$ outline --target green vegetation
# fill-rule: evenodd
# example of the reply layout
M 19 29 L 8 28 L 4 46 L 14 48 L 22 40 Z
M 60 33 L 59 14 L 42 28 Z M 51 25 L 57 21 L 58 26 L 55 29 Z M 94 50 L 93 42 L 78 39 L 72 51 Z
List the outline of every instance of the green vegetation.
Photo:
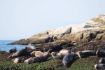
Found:
M 103 19 L 99 18 L 94 18 L 96 19 L 92 19 L 96 22 L 98 22 L 104 24 L 105 22 Z
M 0 70 L 55 70 L 55 69 L 60 63 L 59 62 L 61 61 L 57 60 L 52 60 L 48 61 L 39 63 L 28 64 L 22 63 L 14 64 L 10 61 L 0 61 Z
M 72 64 L 71 68 L 68 69 L 72 70 L 95 70 L 94 67 L 94 63 L 95 65 L 97 61 L 96 57 L 90 57 L 88 58 L 83 58 L 76 61 Z

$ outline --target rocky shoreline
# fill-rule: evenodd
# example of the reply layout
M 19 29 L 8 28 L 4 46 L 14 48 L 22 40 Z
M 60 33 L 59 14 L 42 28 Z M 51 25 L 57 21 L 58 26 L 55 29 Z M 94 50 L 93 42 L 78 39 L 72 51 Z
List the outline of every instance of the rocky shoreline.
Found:
M 77 43 L 81 41 L 87 42 L 86 41 L 88 42 L 97 40 L 95 41 L 104 40 L 105 40 L 105 26 L 104 28 L 105 24 L 105 15 L 98 15 L 100 16 L 96 16 L 96 17 L 89 20 L 90 21 L 85 22 L 85 25 L 83 26 L 77 26 L 79 25 L 72 26 L 68 25 L 64 27 L 62 27 L 55 29 L 50 30 L 37 34 L 25 39 L 21 39 L 11 43 L 9 44 L 20 44 L 25 45 L 30 43 L 34 44 L 38 44 L 47 43 L 54 42 L 62 40 L 65 40 L 67 43 L 68 41 L 77 42 Z
M 30 43 L 34 45 L 35 46 L 37 50 L 46 52 L 47 51 L 50 49 L 53 50 L 49 52 L 59 52 L 63 49 L 68 49 L 77 47 L 76 48 L 76 52 L 80 51 L 79 54 L 82 53 L 80 54 L 85 54 L 85 52 L 87 56 L 87 54 L 92 55 L 90 54 L 95 52 L 93 52 L 94 50 L 97 55 L 97 52 L 96 51 L 101 48 L 101 49 L 103 48 L 104 50 L 105 46 L 105 15 L 100 15 L 96 17 L 91 19 L 90 21 L 86 22 L 86 23 L 83 27 L 75 26 L 68 26 L 55 29 L 46 31 L 47 32 L 40 33 L 29 38 L 18 40 L 14 42 L 10 43 L 11 44 L 13 45 L 16 44 L 26 45 Z M 66 58 L 72 57 L 73 57 L 74 60 L 74 55 L 75 54 L 66 54 L 63 59 L 63 61 L 64 59 L 63 63 L 65 67 L 65 62 L 69 62 L 68 61 L 64 61 L 67 59 Z M 103 64 L 96 64 L 95 67 L 96 70 L 97 68 L 98 67 L 103 68 L 101 67 L 105 65 Z M 92 53 L 91 51 L 83 52 L 87 50 L 92 50 Z M 105 54 L 102 50 L 101 54 Z M 32 58 L 32 60 L 33 60 L 37 58 Z M 73 60 L 70 58 L 71 62 Z

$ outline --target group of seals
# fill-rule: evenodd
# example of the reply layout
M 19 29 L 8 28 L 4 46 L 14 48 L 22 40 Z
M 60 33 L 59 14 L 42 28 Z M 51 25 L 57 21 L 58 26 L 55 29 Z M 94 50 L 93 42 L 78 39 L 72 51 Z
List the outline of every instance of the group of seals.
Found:
M 21 51 L 11 52 L 13 53 L 9 52 L 12 54 L 8 57 L 12 59 L 13 63 L 23 63 L 21 62 L 30 63 L 39 62 L 47 60 L 47 59 L 49 56 L 49 51 L 45 52 L 37 51 L 29 50 L 29 48 L 25 47 L 26 48 L 19 50 Z M 10 48 L 10 50 L 11 50 L 11 49 Z M 33 54 L 34 54 L 34 55 L 33 56 Z
M 28 64 L 38 62 L 42 62 L 47 60 L 50 56 L 51 54 L 52 58 L 54 58 L 55 59 L 60 57 L 61 60 L 62 58 L 62 62 L 65 68 L 66 68 L 72 64 L 75 60 L 88 57 L 91 56 L 96 56 L 100 58 L 99 61 L 99 63 L 94 65 L 95 69 L 97 70 L 101 70 L 105 69 L 105 49 L 102 48 L 97 50 L 98 51 L 92 50 L 75 51 L 77 52 L 72 51 L 72 48 L 71 50 L 69 49 L 61 49 L 61 50 L 57 52 L 53 52 L 53 50 L 51 53 L 49 49 L 47 52 L 38 51 L 36 50 L 32 51 L 34 50 L 29 51 L 27 47 L 23 49 L 22 49 L 19 51 L 16 50 L 16 48 L 11 49 L 9 52 L 13 54 L 12 55 L 8 57 L 13 59 L 11 60 L 15 63 L 23 62 Z M 74 51 L 74 48 L 73 49 Z

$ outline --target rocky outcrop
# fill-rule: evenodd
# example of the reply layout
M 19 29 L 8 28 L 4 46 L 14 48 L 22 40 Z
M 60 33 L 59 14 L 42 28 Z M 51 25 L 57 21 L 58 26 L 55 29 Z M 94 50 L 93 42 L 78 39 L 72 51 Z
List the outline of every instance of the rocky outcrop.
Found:
M 70 41 L 79 43 L 77 42 L 85 42 L 87 43 L 93 41 L 105 40 L 105 15 L 100 15 L 92 19 L 85 23 L 85 24 L 82 28 L 82 26 L 73 25 L 75 26 L 66 25 L 68 26 L 58 28 L 56 29 L 49 30 L 45 32 L 37 34 L 38 35 L 34 35 L 31 37 L 26 39 L 22 39 L 14 42 L 10 44 L 26 44 L 30 43 L 37 44 L 49 43 L 50 44 L 52 42 L 57 42 L 59 39 L 59 41 L 61 40 L 65 40 L 66 42 Z
M 86 21 L 86 25 L 83 27 L 88 28 L 101 28 L 105 27 L 105 14 L 97 16 L 94 18 L 93 18 L 87 22 Z
M 32 37 L 25 39 L 18 40 L 10 44 L 20 44 L 25 45 L 29 43 L 37 44 L 44 43 L 53 42 L 57 40 L 61 40 L 63 36 L 64 37 L 66 35 L 70 35 L 81 31 L 85 29 L 79 26 L 67 26 L 65 27 L 61 27 L 53 30 L 49 30 L 45 32 L 37 34 L 38 35 L 33 35 Z M 63 40 L 64 40 L 64 39 L 63 38 Z

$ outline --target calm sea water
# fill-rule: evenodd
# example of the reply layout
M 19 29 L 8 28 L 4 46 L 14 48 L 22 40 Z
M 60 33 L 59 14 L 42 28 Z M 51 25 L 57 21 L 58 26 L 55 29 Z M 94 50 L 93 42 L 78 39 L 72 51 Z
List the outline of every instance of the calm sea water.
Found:
M 7 45 L 10 43 L 14 41 L 10 40 L 0 40 L 0 50 L 3 51 L 7 51 L 7 52 L 12 48 L 16 47 L 17 49 L 18 50 L 19 50 L 25 47 L 25 45 Z

